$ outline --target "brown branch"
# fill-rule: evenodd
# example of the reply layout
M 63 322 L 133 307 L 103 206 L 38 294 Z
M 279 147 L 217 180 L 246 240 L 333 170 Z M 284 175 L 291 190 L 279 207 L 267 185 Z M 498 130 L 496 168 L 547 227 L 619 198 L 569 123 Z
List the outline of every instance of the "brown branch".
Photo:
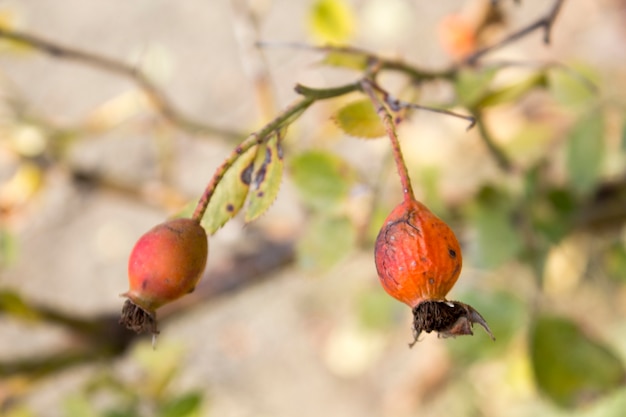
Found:
M 91 318 L 77 317 L 61 310 L 22 301 L 16 295 L 20 308 L 16 309 L 1 303 L 6 296 L 0 297 L 0 313 L 10 314 L 19 319 L 34 320 L 63 327 L 71 332 L 77 345 L 60 352 L 54 352 L 46 355 L 14 360 L 0 360 L 0 378 L 18 374 L 36 377 L 44 377 L 72 366 L 97 360 L 108 360 L 123 354 L 133 341 L 137 340 L 140 336 L 118 325 L 119 313 L 105 313 Z M 292 264 L 295 258 L 294 243 L 289 241 L 285 242 L 270 241 L 260 236 L 256 244 L 257 250 L 251 253 L 236 252 L 232 258 L 226 260 L 223 264 L 205 272 L 204 277 L 193 293 L 159 310 L 159 319 L 163 323 L 209 301 L 247 288 L 278 276 L 274 272 Z
M 475 52 L 466 58 L 462 63 L 469 65 L 475 65 L 477 61 L 485 55 L 493 51 L 501 48 L 539 29 L 543 29 L 544 33 L 544 43 L 549 44 L 551 40 L 551 33 L 552 27 L 559 13 L 564 0 L 555 0 L 553 5 L 546 15 L 541 17 L 536 21 L 525 27 L 511 34 L 497 43 L 483 48 Z
M 231 139 L 237 139 L 241 137 L 240 133 L 210 126 L 202 122 L 194 120 L 184 115 L 174 106 L 166 95 L 142 72 L 137 68 L 105 56 L 82 50 L 62 45 L 32 34 L 0 28 L 0 37 L 8 40 L 26 45 L 34 49 L 58 59 L 62 59 L 75 62 L 129 79 L 139 87 L 146 95 L 156 110 L 166 119 L 182 129 L 198 134 L 207 135 L 215 135 Z
M 442 70 L 429 70 L 417 67 L 402 61 L 384 58 L 366 50 L 359 48 L 348 46 L 318 46 L 295 42 L 276 42 L 263 41 L 257 42 L 257 46 L 265 48 L 271 47 L 301 49 L 327 53 L 332 52 L 354 55 L 363 57 L 364 62 L 368 63 L 370 67 L 374 66 L 378 68 L 378 71 L 384 70 L 401 72 L 408 76 L 415 82 L 430 81 L 438 79 L 453 80 L 457 72 L 457 68 L 450 68 Z

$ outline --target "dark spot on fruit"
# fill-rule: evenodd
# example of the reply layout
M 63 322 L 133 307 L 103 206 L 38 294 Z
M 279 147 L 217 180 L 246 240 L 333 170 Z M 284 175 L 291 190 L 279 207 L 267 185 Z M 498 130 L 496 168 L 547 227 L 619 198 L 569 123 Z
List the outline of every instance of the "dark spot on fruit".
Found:
M 228 212 L 232 213 L 234 211 L 234 207 L 233 204 L 227 204 L 226 209 Z
M 264 196 L 264 192 L 263 191 L 259 191 L 257 194 L 257 197 L 262 198 Z
M 141 284 L 141 287 L 144 291 L 147 288 L 148 284 L 148 280 L 146 279 L 144 279 Z
M 235 150 L 236 153 L 240 155 L 243 153 L 243 148 L 242 150 L 241 146 L 237 146 Z
M 429 281 L 429 284 L 433 285 L 435 282 L 434 278 L 430 277 L 432 278 L 429 278 L 428 283 Z
M 452 258 L 456 258 L 457 254 L 455 250 L 451 248 L 449 248 L 448 251 L 450 257 Z

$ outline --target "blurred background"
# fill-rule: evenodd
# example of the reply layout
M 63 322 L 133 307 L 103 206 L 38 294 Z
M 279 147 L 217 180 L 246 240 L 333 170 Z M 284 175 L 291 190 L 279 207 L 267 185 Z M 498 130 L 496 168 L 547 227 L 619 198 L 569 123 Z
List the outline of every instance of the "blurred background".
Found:
M 464 57 L 550 15 L 551 1 L 285 0 L 156 1 L 2 0 L 0 8 L 0 416 L 221 416 L 226 417 L 301 416 L 622 416 L 626 407 L 626 235 L 623 223 L 626 216 L 626 2 L 619 0 L 562 2 L 547 47 L 540 29 L 467 65 Z M 159 311 L 161 334 L 155 351 L 148 336 L 136 336 L 116 324 L 127 287 L 126 262 L 139 235 L 196 201 L 218 165 L 245 136 L 261 127 L 297 99 L 294 84 L 324 89 L 358 80 L 362 72 L 351 63 L 305 45 L 346 44 L 418 69 L 438 71 L 460 65 L 452 76 L 417 82 L 406 73 L 382 73 L 380 81 L 393 95 L 415 103 L 478 115 L 478 127 L 467 132 L 465 121 L 429 112 L 412 112 L 398 128 L 417 197 L 453 227 L 463 245 L 464 269 L 450 297 L 470 304 L 483 314 L 498 339 L 494 342 L 478 327 L 475 336 L 444 340 L 427 334 L 411 349 L 411 310 L 388 296 L 379 285 L 373 258 L 373 242 L 386 214 L 401 200 L 401 193 L 386 139 L 368 140 L 348 136 L 338 120 L 338 109 L 362 97 L 356 93 L 316 103 L 291 125 L 283 142 L 285 172 L 277 199 L 262 217 L 248 224 L 238 215 L 211 237 L 207 272 L 197 292 Z M 18 43 L 9 40 L 15 32 L 37 36 Z

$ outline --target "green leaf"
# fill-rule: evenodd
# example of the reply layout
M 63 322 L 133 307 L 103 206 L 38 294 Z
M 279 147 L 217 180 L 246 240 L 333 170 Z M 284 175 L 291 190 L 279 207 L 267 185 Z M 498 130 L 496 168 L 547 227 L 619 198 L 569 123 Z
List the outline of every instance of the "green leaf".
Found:
M 245 202 L 252 179 L 252 175 L 254 167 L 254 163 L 259 146 L 254 146 L 242 155 L 232 167 L 227 171 L 217 187 L 201 223 L 210 236 L 214 233 L 237 214 Z
M 479 265 L 488 268 L 496 267 L 512 259 L 519 254 L 522 247 L 520 236 L 514 227 L 512 210 L 506 196 L 493 188 L 485 187 L 480 193 L 477 203 L 470 210 L 470 219 L 477 232 L 476 247 L 476 260 Z
M 291 160 L 290 169 L 291 176 L 304 203 L 310 207 L 322 211 L 333 211 L 345 200 L 355 180 L 355 174 L 352 168 L 342 159 L 337 155 L 321 151 L 309 151 L 296 156 Z
M 159 417 L 186 417 L 199 416 L 200 410 L 202 403 L 202 394 L 195 392 L 191 392 L 175 398 L 168 401 L 164 404 L 159 413 Z
M 250 222 L 254 220 L 266 212 L 275 200 L 280 188 L 283 171 L 283 155 L 278 135 L 274 135 L 268 142 L 265 147 L 265 157 L 254 175 L 252 187 L 248 196 L 248 208 L 247 206 L 245 221 Z
M 544 88 L 547 84 L 545 72 L 540 72 L 530 76 L 523 80 L 507 86 L 491 91 L 486 94 L 476 103 L 476 107 L 481 108 L 492 106 L 515 101 L 535 88 Z
M 363 99 L 351 103 L 343 107 L 334 115 L 334 119 L 339 127 L 347 134 L 353 136 L 363 138 L 378 138 L 386 134 L 385 129 L 371 101 L 367 99 Z
M 363 71 L 367 68 L 368 62 L 368 56 L 364 54 L 349 53 L 338 51 L 329 51 L 321 62 L 321 64 L 336 67 L 351 69 L 358 71 Z
M 572 129 L 569 134 L 566 150 L 566 162 L 567 170 L 572 188 L 580 194 L 585 194 L 591 191 L 595 185 L 601 173 L 601 169 L 605 151 L 604 126 L 603 114 L 599 111 L 593 111 L 582 117 Z
M 337 217 L 319 216 L 309 223 L 304 234 L 299 240 L 297 250 L 298 260 L 301 266 L 306 269 L 327 269 L 333 266 L 345 257 L 354 247 L 356 243 L 356 231 L 354 226 L 349 219 L 343 216 Z
M 570 69 L 556 68 L 551 69 L 547 74 L 548 84 L 548 89 L 557 102 L 564 106 L 575 109 L 589 106 L 589 103 L 594 101 L 598 96 L 595 85 L 598 83 L 599 77 L 595 70 L 587 66 L 575 66 Z
M 346 2 L 342 0 L 317 0 L 313 4 L 309 18 L 309 27 L 314 38 L 321 43 L 336 44 L 346 44 L 355 31 L 355 20 L 353 11 L 348 6 Z
M 530 354 L 536 382 L 540 391 L 558 405 L 567 408 L 574 408 L 608 394 L 624 383 L 626 376 L 626 371 L 620 359 L 603 344 L 583 332 L 579 326 L 568 319 L 550 315 L 541 315 L 536 318 L 530 334 Z
M 486 94 L 493 79 L 498 71 L 496 68 L 490 68 L 482 71 L 468 70 L 461 70 L 458 74 L 455 84 L 455 90 L 460 104 L 468 108 L 473 108 L 480 99 Z

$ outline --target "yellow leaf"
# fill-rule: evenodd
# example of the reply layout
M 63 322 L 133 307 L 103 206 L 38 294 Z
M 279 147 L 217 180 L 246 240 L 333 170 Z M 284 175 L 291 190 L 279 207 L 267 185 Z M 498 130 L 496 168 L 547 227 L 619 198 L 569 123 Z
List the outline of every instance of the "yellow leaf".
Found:
M 371 102 L 367 99 L 363 99 L 351 103 L 341 108 L 334 116 L 335 121 L 344 132 L 349 135 L 362 138 L 377 138 L 385 135 L 385 129 Z
M 313 4 L 309 18 L 309 26 L 312 36 L 318 41 L 322 43 L 333 44 L 345 44 L 354 33 L 355 29 L 355 20 L 353 12 L 343 0 L 318 0 Z

